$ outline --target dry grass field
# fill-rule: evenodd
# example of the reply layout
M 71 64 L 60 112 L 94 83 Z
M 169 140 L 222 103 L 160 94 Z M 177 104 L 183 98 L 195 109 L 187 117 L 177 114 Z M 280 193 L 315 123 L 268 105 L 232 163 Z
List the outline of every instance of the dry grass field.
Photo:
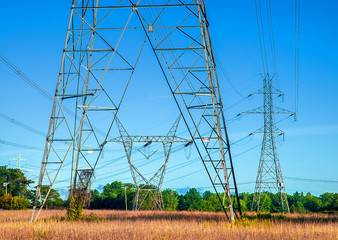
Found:
M 89 211 L 85 211 L 85 219 L 77 222 L 71 222 L 64 219 L 65 214 L 65 210 L 47 210 L 43 211 L 39 220 L 33 224 L 29 222 L 31 211 L 6 211 L 0 210 L 0 239 L 118 239 L 191 239 L 195 240 L 202 239 L 231 239 L 235 240 L 244 239 L 304 239 L 308 240 L 313 239 L 338 239 L 338 215 L 311 214 L 287 214 L 283 218 L 276 216 L 269 219 L 252 219 L 250 215 L 245 220 L 237 221 L 233 224 L 226 222 L 224 213 L 192 212 L 158 212 L 144 211 L 134 212 L 103 210 Z

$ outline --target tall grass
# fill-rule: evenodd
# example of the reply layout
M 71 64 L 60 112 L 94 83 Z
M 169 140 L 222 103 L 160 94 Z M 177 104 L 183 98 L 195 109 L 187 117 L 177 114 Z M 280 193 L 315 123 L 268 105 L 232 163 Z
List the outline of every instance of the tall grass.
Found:
M 33 224 L 29 222 L 31 211 L 0 211 L 0 239 L 46 239 L 50 240 L 57 239 L 130 239 L 191 239 L 195 240 L 200 239 L 232 239 L 236 240 L 243 239 L 304 239 L 308 240 L 313 239 L 338 239 L 338 228 L 337 215 L 306 214 L 288 214 L 283 218 L 258 219 L 253 216 L 245 218 L 232 224 L 227 222 L 224 213 L 190 212 L 163 212 L 143 211 L 135 212 L 129 211 L 97 210 L 84 212 L 87 217 L 80 221 L 76 222 L 71 222 L 64 219 L 66 212 L 61 210 L 48 210 L 42 212 L 40 220 Z

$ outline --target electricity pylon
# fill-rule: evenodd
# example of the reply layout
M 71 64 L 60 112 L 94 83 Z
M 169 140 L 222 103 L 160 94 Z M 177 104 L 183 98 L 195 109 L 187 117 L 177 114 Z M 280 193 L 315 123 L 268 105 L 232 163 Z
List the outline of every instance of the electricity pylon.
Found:
M 20 165 L 21 161 L 25 161 L 26 159 L 21 158 L 21 154 L 17 153 L 16 156 L 17 157 L 13 159 L 9 159 L 12 161 L 16 161 L 16 169 L 17 169 L 21 170 L 21 166 Z
M 26 161 L 26 159 L 21 158 L 21 154 L 17 153 L 16 156 L 17 157 L 13 159 L 9 159 L 12 161 L 16 161 L 16 169 L 17 169 L 28 172 L 32 172 L 32 170 L 31 169 L 23 168 L 21 166 L 21 161 Z
M 261 211 L 266 199 L 267 195 L 262 198 L 264 192 L 278 192 L 282 212 L 286 211 L 289 212 L 289 208 L 281 169 L 275 140 L 277 136 L 284 136 L 284 132 L 277 128 L 274 122 L 274 114 L 288 114 L 291 116 L 295 116 L 294 112 L 274 106 L 273 101 L 275 94 L 279 97 L 284 97 L 284 95 L 281 91 L 274 87 L 273 81 L 277 74 L 277 65 L 274 40 L 271 7 L 270 1 L 265 2 L 255 1 L 257 21 L 261 52 L 263 72 L 262 76 L 263 80 L 263 88 L 256 92 L 249 95 L 258 94 L 263 94 L 263 106 L 238 114 L 241 115 L 245 113 L 260 114 L 264 114 L 264 126 L 256 131 L 249 134 L 249 136 L 255 133 L 263 133 L 263 139 L 261 148 L 261 152 L 252 206 L 252 210 Z M 269 70 L 273 69 L 272 74 Z
M 241 213 L 234 170 L 231 156 L 222 103 L 209 31 L 207 16 L 203 0 L 159 0 L 154 3 L 144 0 L 109 0 L 73 0 L 55 96 L 37 189 L 37 194 L 32 215 L 32 221 L 37 219 L 64 163 L 71 163 L 70 196 L 78 184 L 79 175 L 84 169 L 93 173 L 103 150 L 115 125 L 116 116 L 144 49 L 146 46 L 151 51 L 163 76 L 190 136 L 215 190 L 225 213 L 232 222 L 236 213 Z M 49 191 L 36 216 L 35 211 L 42 186 L 47 186 Z M 223 204 L 221 193 L 227 201 Z M 90 182 L 91 175 L 85 182 Z M 231 194 L 236 197 L 233 201 Z
M 162 193 L 161 191 L 163 182 L 173 143 L 188 143 L 192 141 L 190 140 L 175 136 L 179 124 L 180 116 L 175 122 L 169 131 L 166 136 L 133 136 L 128 134 L 128 133 L 120 121 L 116 118 L 116 123 L 118 127 L 120 133 L 120 137 L 114 138 L 109 140 L 109 142 L 122 142 L 125 150 L 129 165 L 133 180 L 135 185 L 136 193 L 134 200 L 133 209 L 136 210 L 140 210 L 145 200 L 149 195 L 152 200 L 154 209 L 162 210 L 164 208 L 163 204 Z M 150 178 L 146 178 L 131 160 L 133 145 L 136 143 L 145 143 L 143 147 L 146 148 L 153 144 L 158 143 L 162 143 L 164 155 L 164 161 L 163 163 Z M 148 160 L 156 151 L 155 152 L 145 156 Z
M 261 77 L 263 77 L 263 88 L 252 94 L 263 94 L 263 106 L 241 113 L 240 115 L 245 113 L 252 114 L 264 114 L 264 127 L 257 130 L 257 131 L 250 133 L 250 135 L 257 133 L 263 133 L 263 139 L 261 148 L 261 152 L 253 200 L 252 206 L 252 210 L 259 212 L 264 204 L 266 196 L 262 196 L 264 192 L 277 192 L 279 197 L 282 212 L 289 212 L 289 208 L 285 188 L 276 145 L 275 138 L 279 136 L 284 136 L 284 132 L 277 128 L 274 122 L 274 114 L 288 114 L 292 117 L 295 113 L 285 109 L 274 106 L 273 102 L 274 94 L 281 98 L 284 94 L 279 90 L 273 87 L 273 79 L 275 74 L 271 75 L 267 73 Z

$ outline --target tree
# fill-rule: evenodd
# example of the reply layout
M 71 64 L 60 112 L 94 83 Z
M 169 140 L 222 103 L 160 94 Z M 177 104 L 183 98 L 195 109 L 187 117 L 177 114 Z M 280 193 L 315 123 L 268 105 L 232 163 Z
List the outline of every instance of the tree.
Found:
M 102 198 L 100 192 L 96 189 L 91 191 L 91 199 L 90 208 L 93 209 L 101 209 L 102 207 Z
M 269 196 L 271 200 L 270 212 L 274 213 L 279 212 L 283 211 L 282 210 L 281 202 L 281 198 L 282 196 L 278 193 L 272 194 L 274 193 L 267 193 Z M 287 208 L 288 207 L 284 206 L 284 212 L 288 212 Z
M 312 195 L 310 194 L 312 193 L 307 193 L 305 197 L 304 207 L 308 210 L 312 212 L 318 212 L 320 209 L 322 205 L 322 203 L 320 199 Z
M 0 166 L 0 185 L 2 188 L 0 187 L 0 196 L 1 196 L 5 195 L 6 191 L 4 184 L 5 182 L 8 183 L 7 188 L 7 193 L 10 193 L 12 196 L 25 197 L 28 191 L 28 185 L 32 183 L 34 183 L 34 181 L 28 180 L 20 169 L 17 169 L 7 168 L 7 166 Z
M 65 207 L 67 202 L 60 197 L 60 193 L 56 190 L 55 189 L 51 189 L 48 197 L 45 204 L 46 207 L 50 206 L 51 207 Z M 41 192 L 41 200 L 43 201 L 45 198 L 48 192 L 49 188 L 49 186 L 42 186 L 40 190 Z
M 295 202 L 295 203 L 291 205 L 290 210 L 293 213 L 306 213 L 306 209 L 304 207 L 302 202 L 300 201 L 299 201 Z
M 177 209 L 181 211 L 188 210 L 189 206 L 187 205 L 185 200 L 184 195 L 182 195 L 182 194 L 178 196 L 178 204 Z
M 194 211 L 199 211 L 203 210 L 203 199 L 199 192 L 194 188 L 190 188 L 188 192 L 184 195 L 184 198 L 185 206 L 189 207 L 185 210 Z
M 322 205 L 321 210 L 333 210 L 334 206 L 335 198 L 334 193 L 330 193 L 326 192 L 328 193 L 321 194 L 319 197 L 322 202 Z
M 132 209 L 133 205 L 133 199 L 135 195 L 134 185 L 130 183 L 124 184 L 119 181 L 115 181 L 107 184 L 103 187 L 103 191 L 100 195 L 97 191 L 96 194 L 93 198 L 92 196 L 91 208 L 106 209 L 125 209 L 125 201 L 124 186 L 126 186 L 127 203 L 127 207 L 128 209 Z M 93 200 L 95 200 L 95 203 L 93 203 Z
M 62 199 L 59 192 L 55 189 L 51 189 L 48 197 L 46 201 L 45 206 L 46 208 L 51 207 L 66 207 L 66 205 L 67 201 Z M 44 201 L 49 190 L 49 186 L 43 186 L 40 188 L 41 198 L 39 199 L 39 203 Z M 36 191 L 35 189 L 27 192 L 26 197 L 32 203 L 34 203 L 36 195 Z
M 338 193 L 335 193 L 334 195 L 334 199 L 333 203 L 332 210 L 337 211 L 338 211 Z
M 253 194 L 247 193 L 240 193 L 239 196 L 241 207 L 242 212 L 249 211 L 251 210 L 252 206 Z
M 29 200 L 25 198 L 30 192 L 28 189 L 28 185 L 34 182 L 27 179 L 24 174 L 20 169 L 12 169 L 5 166 L 0 166 L 0 185 L 2 188 L 0 186 L 0 208 L 7 209 L 26 209 L 30 204 Z M 4 183 L 6 183 L 7 187 L 7 195 L 6 192 L 6 187 Z
M 162 191 L 162 195 L 164 207 L 165 210 L 170 211 L 177 210 L 178 204 L 178 193 L 176 191 L 169 189 L 164 189 L 166 190 Z
M 272 202 L 272 201 L 268 193 L 266 192 L 262 193 L 261 194 L 260 201 L 264 203 L 263 204 L 259 210 L 261 212 L 271 212 Z
M 209 191 L 205 191 L 203 194 L 203 198 L 204 202 L 203 209 L 205 211 L 221 211 L 222 209 L 222 207 L 216 194 Z
M 114 181 L 114 182 L 106 184 L 103 188 L 103 190 L 101 194 L 102 202 L 102 208 L 109 209 L 123 209 L 125 208 L 124 203 L 124 193 L 122 187 L 123 187 L 123 183 L 119 181 Z
M 28 206 L 30 206 L 30 201 L 23 197 L 15 196 L 14 197 L 9 193 L 0 197 L 0 208 L 6 209 L 9 210 L 18 210 L 27 209 Z

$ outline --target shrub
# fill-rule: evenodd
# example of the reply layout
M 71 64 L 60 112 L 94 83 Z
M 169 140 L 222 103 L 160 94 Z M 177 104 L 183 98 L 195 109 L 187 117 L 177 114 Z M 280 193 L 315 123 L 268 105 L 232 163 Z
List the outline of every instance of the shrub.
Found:
M 10 194 L 3 195 L 5 196 L 0 197 L 0 207 L 4 209 L 11 210 L 18 210 L 27 209 L 28 206 L 30 206 L 30 202 L 26 198 L 15 196 L 14 197 Z
M 83 206 L 84 208 L 83 200 L 79 194 L 73 193 L 70 198 L 70 203 L 68 209 L 68 217 L 71 221 L 75 221 L 80 220 L 83 214 Z
M 258 219 L 271 219 L 272 217 L 271 213 L 267 212 L 265 213 L 258 213 L 257 216 Z

